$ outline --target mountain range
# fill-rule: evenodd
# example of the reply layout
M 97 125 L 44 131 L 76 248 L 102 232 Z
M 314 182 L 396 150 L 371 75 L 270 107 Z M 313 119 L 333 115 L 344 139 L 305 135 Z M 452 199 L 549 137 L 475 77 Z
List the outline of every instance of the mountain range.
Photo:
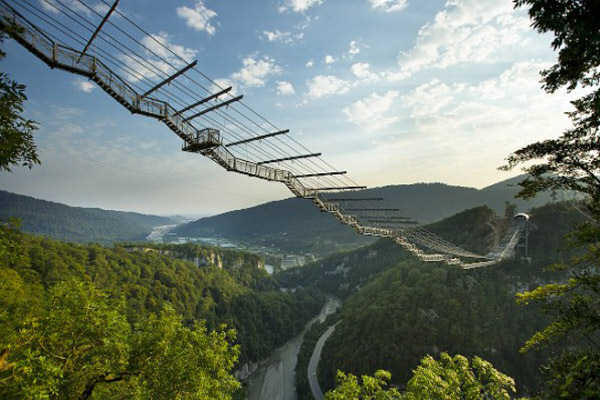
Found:
M 359 236 L 349 227 L 341 224 L 330 215 L 321 213 L 309 200 L 295 198 L 291 198 L 201 219 L 176 227 L 173 232 L 180 236 L 191 237 L 216 236 L 240 241 L 254 245 L 270 246 L 293 252 L 310 252 L 320 255 L 329 254 L 371 243 L 372 239 Z M 332 194 L 328 197 L 383 198 L 383 201 L 354 202 L 359 207 L 398 208 L 402 214 L 410 217 L 421 223 L 426 224 L 441 220 L 469 208 L 485 205 L 501 215 L 507 202 L 514 203 L 519 211 L 526 211 L 532 208 L 546 204 L 553 200 L 550 194 L 543 194 L 531 200 L 514 199 L 519 190 L 518 184 L 525 176 L 518 176 L 481 189 L 437 183 L 421 183 L 406 185 L 393 185 L 339 194 Z
M 80 242 L 96 242 L 106 244 L 119 241 L 125 241 L 144 240 L 154 226 L 176 224 L 171 218 L 137 213 L 90 208 L 74 207 L 59 203 L 37 199 L 32 197 L 16 194 L 0 190 L 0 220 L 5 220 L 11 217 L 15 217 L 21 219 L 21 228 L 27 232 L 49 236 L 61 240 Z

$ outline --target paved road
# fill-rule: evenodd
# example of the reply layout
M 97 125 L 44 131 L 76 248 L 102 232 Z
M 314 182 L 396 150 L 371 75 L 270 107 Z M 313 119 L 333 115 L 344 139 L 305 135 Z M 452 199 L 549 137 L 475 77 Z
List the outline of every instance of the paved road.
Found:
M 310 359 L 307 371 L 311 391 L 315 400 L 323 400 L 324 396 L 319 384 L 318 380 L 317 371 L 317 367 L 320 360 L 322 349 L 326 341 L 331 335 L 334 331 L 337 323 L 329 327 L 322 335 L 318 340 L 316 344 Z

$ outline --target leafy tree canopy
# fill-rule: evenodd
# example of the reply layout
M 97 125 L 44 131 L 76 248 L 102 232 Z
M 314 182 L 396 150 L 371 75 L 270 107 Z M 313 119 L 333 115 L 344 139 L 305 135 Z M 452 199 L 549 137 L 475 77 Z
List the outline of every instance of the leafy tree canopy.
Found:
M 21 117 L 24 110 L 24 103 L 27 99 L 25 92 L 25 86 L 14 81 L 5 72 L 0 72 L 0 171 L 11 171 L 11 168 L 17 165 L 25 166 L 30 168 L 35 164 L 40 163 L 33 137 L 33 132 L 37 129 L 37 125 L 34 121 Z M 0 43 L 2 43 L 10 30 L 15 28 L 9 27 L 8 30 L 0 28 Z M 5 57 L 6 53 L 0 50 L 0 60 Z
M 39 312 L 29 316 L 19 328 L 18 338 L 6 347 L 13 362 L 5 365 L 0 373 L 0 398 L 52 399 L 107 399 L 120 398 L 143 399 L 205 399 L 228 400 L 240 385 L 231 374 L 239 353 L 238 347 L 228 344 L 236 337 L 233 331 L 208 331 L 202 323 L 187 328 L 173 309 L 167 306 L 158 315 L 151 314 L 132 328 L 122 312 L 123 302 L 110 301 L 104 293 L 85 281 L 72 280 L 59 283 L 50 290 L 46 302 Z
M 521 351 L 525 351 L 559 340 L 565 340 L 570 346 L 570 351 L 552 359 L 545 371 L 548 381 L 541 397 L 572 399 L 600 397 L 600 377 L 597 372 L 600 355 L 600 277 L 597 267 L 600 262 L 600 141 L 598 136 L 600 123 L 600 13 L 600 3 L 596 0 L 514 0 L 515 7 L 527 7 L 535 29 L 541 33 L 549 32 L 555 35 L 551 45 L 558 53 L 557 63 L 541 73 L 544 89 L 551 94 L 564 87 L 569 91 L 579 88 L 586 94 L 572 102 L 574 110 L 568 114 L 574 125 L 558 138 L 533 143 L 510 155 L 505 170 L 530 161 L 538 162 L 525 168 L 530 175 L 521 185 L 520 197 L 531 197 L 544 190 L 568 189 L 584 195 L 588 212 L 582 211 L 589 221 L 571 234 L 571 245 L 577 255 L 568 262 L 552 266 L 556 270 L 571 269 L 571 276 L 566 282 L 548 284 L 518 295 L 518 301 L 522 303 L 540 302 L 553 320 L 548 326 L 529 339 Z
M 421 364 L 413 371 L 413 376 L 409 381 L 404 392 L 388 387 L 391 375 L 388 371 L 378 370 L 372 377 L 366 375 L 361 377 L 360 382 L 356 376 L 338 371 L 336 388 L 326 394 L 326 400 L 456 400 L 477 400 L 481 399 L 496 400 L 511 400 L 511 394 L 515 392 L 515 384 L 513 379 L 494 369 L 492 364 L 476 356 L 470 361 L 465 357 L 459 354 L 452 357 L 446 353 L 442 353 L 439 361 L 427 355 L 421 360 Z

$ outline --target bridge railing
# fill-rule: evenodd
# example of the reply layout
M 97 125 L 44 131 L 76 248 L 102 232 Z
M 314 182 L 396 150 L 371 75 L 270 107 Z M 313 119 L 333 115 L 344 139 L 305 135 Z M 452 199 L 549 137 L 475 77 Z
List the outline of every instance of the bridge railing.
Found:
M 40 29 L 5 4 L 0 4 L 0 24 L 15 24 L 23 28 L 12 35 L 25 47 L 49 65 L 91 78 L 96 82 L 108 93 L 131 111 L 159 119 L 166 123 L 170 129 L 189 144 L 199 131 L 171 106 L 167 102 L 147 97 L 143 98 L 131 85 L 95 57 L 56 43 Z M 338 204 L 323 201 L 318 198 L 319 190 L 308 188 L 289 171 L 271 167 L 235 157 L 225 146 L 219 146 L 204 154 L 228 170 L 271 181 L 283 182 L 297 197 L 311 198 L 320 209 L 331 213 L 340 221 L 349 225 L 362 234 L 391 238 L 410 252 L 427 261 L 442 261 L 452 264 L 459 264 L 464 268 L 490 265 L 509 256 L 514 249 L 520 233 L 518 230 L 513 234 L 504 250 L 492 260 L 471 264 L 466 264 L 448 254 L 472 258 L 486 258 L 469 252 L 426 232 L 399 231 L 378 227 L 361 225 L 355 217 L 345 214 Z M 443 254 L 425 254 L 417 245 L 445 253 Z

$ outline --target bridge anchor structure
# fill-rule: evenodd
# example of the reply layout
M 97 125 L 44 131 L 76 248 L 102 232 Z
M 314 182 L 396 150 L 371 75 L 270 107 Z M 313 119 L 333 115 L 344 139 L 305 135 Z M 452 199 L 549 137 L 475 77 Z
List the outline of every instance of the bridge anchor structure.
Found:
M 106 14 L 102 14 L 82 0 L 76 0 L 81 7 L 75 8 L 62 0 L 41 0 L 47 7 L 40 7 L 28 0 L 0 1 L 0 27 L 7 29 L 13 39 L 50 67 L 88 78 L 131 113 L 156 119 L 165 125 L 184 142 L 181 150 L 207 157 L 228 171 L 283 184 L 297 197 L 310 200 L 320 210 L 329 214 L 362 235 L 389 238 L 410 253 L 426 262 L 441 262 L 467 269 L 489 266 L 511 257 L 527 225 L 516 223 L 503 243 L 504 247 L 485 255 L 480 255 L 461 248 L 422 228 L 410 217 L 398 215 L 399 209 L 375 206 L 384 199 L 377 197 L 358 197 L 355 191 L 366 187 L 357 184 L 340 171 L 321 159 L 321 153 L 312 152 L 289 136 L 289 130 L 279 129 L 243 102 L 243 95 L 233 95 L 231 86 L 221 87 L 197 69 L 197 61 L 189 62 L 166 46 L 161 39 L 146 32 L 126 15 L 120 12 L 115 1 Z M 145 36 L 140 40 L 122 26 L 126 21 Z M 108 17 L 115 13 L 119 18 L 115 22 Z M 91 21 L 93 15 L 100 23 Z M 92 36 L 87 39 L 81 31 Z M 201 83 L 202 79 L 210 84 Z

